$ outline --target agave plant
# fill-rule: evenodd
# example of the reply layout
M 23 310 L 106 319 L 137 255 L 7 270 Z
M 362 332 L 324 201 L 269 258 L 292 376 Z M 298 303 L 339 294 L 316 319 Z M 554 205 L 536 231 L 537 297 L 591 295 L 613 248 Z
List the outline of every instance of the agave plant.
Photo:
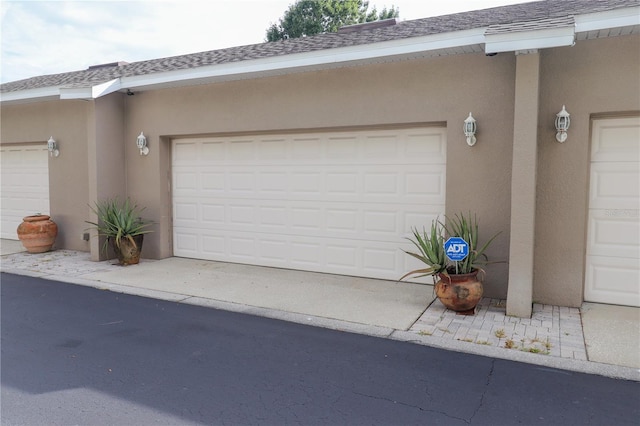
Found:
M 148 227 L 152 225 L 152 222 L 142 219 L 140 215 L 144 209 L 139 209 L 137 205 L 131 203 L 129 199 L 121 203 L 117 198 L 96 202 L 95 208 L 90 206 L 92 211 L 98 216 L 98 222 L 86 221 L 90 224 L 98 231 L 98 235 L 107 237 L 102 248 L 106 250 L 109 239 L 112 239 L 117 247 L 120 248 L 123 239 L 127 239 L 135 247 L 134 237 L 152 232 Z
M 447 262 L 444 247 L 443 225 L 437 220 L 433 220 L 429 233 L 423 228 L 422 233 L 415 228 L 412 230 L 414 238 L 408 238 L 417 248 L 418 252 L 404 251 L 408 254 L 424 263 L 427 267 L 410 271 L 399 280 L 412 276 L 418 278 L 426 276 L 436 275 L 446 270 Z
M 424 263 L 428 267 L 409 271 L 400 280 L 410 277 L 416 278 L 441 274 L 467 274 L 476 269 L 480 269 L 490 263 L 485 253 L 486 250 L 499 233 L 490 238 L 485 244 L 478 248 L 478 238 L 479 230 L 477 217 L 469 215 L 457 214 L 452 217 L 445 217 L 444 223 L 437 219 L 432 222 L 429 232 L 425 230 L 421 232 L 412 228 L 413 238 L 408 238 L 417 248 L 418 252 L 404 251 L 408 254 Z M 459 262 L 451 262 L 445 254 L 444 243 L 449 237 L 459 237 L 465 240 L 469 246 L 469 254 L 465 259 Z

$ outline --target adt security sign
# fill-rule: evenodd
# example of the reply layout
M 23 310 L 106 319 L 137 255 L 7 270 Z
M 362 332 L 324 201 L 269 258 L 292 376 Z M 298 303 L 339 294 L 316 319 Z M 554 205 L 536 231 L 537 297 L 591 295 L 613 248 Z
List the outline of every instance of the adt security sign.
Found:
M 468 243 L 463 239 L 459 237 L 451 237 L 444 243 L 445 252 L 446 256 L 452 261 L 461 261 L 465 259 L 468 255 L 469 249 Z

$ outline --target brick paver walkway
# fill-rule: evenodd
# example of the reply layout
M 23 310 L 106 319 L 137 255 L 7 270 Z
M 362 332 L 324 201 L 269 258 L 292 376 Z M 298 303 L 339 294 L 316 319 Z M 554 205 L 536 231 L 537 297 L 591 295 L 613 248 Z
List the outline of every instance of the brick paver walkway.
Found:
M 444 307 L 440 301 L 436 299 L 412 327 L 410 331 L 423 335 L 444 338 L 448 338 L 473 344 L 488 345 L 513 350 L 518 350 L 572 359 L 587 360 L 586 351 L 579 309 L 538 304 L 534 304 L 532 318 L 528 319 L 506 316 L 506 300 L 483 298 L 477 307 L 475 315 L 460 315 Z

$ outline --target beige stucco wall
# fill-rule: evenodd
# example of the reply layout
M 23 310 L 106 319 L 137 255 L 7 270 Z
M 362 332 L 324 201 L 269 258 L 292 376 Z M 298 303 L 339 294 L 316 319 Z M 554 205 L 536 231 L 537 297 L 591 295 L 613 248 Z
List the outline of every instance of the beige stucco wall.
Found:
M 538 134 L 538 189 L 536 223 L 534 301 L 571 306 L 578 306 L 582 303 L 583 293 L 589 178 L 590 132 L 590 118 L 602 114 L 620 116 L 630 112 L 636 114 L 640 113 L 640 36 L 626 36 L 606 39 L 579 42 L 573 47 L 546 50 L 542 52 L 541 71 L 540 117 Z M 555 141 L 554 121 L 563 104 L 571 115 L 571 125 L 566 143 L 561 144 Z
M 277 131 L 288 129 L 332 129 L 344 126 L 373 126 L 408 123 L 446 124 L 448 131 L 447 154 L 447 212 L 451 214 L 461 211 L 476 211 L 481 223 L 481 235 L 485 238 L 502 231 L 489 253 L 492 258 L 506 260 L 508 256 L 510 203 L 510 182 L 515 60 L 512 54 L 486 57 L 483 53 L 296 74 L 255 80 L 249 80 L 139 93 L 126 98 L 126 119 L 127 191 L 130 196 L 147 207 L 149 215 L 157 223 L 156 232 L 145 239 L 144 256 L 160 257 L 171 256 L 171 199 L 168 190 L 171 136 L 202 134 Z M 507 264 L 489 266 L 486 293 L 495 296 L 506 296 Z M 478 143 L 473 147 L 467 146 L 462 130 L 462 123 L 471 110 L 478 123 Z M 143 130 L 149 141 L 150 155 L 141 158 L 135 146 L 135 138 Z
M 135 97 L 115 93 L 94 101 L 52 101 L 2 107 L 2 143 L 45 142 L 51 134 L 60 144 L 61 156 L 50 160 L 51 213 L 60 225 L 59 247 L 88 251 L 91 247 L 80 239 L 90 215 L 86 204 L 105 197 L 128 196 L 146 209 L 145 216 L 155 221 L 155 232 L 146 236 L 143 257 L 158 258 L 172 256 L 171 203 L 171 137 L 244 132 L 266 132 L 422 123 L 447 126 L 447 212 L 471 211 L 478 213 L 483 238 L 502 232 L 488 253 L 492 259 L 508 260 L 511 219 L 511 184 L 516 58 L 512 52 L 491 57 L 474 54 L 302 73 L 283 76 L 135 93 Z M 537 302 L 576 306 L 582 303 L 590 138 L 589 134 L 590 118 L 602 114 L 640 113 L 640 37 L 631 36 L 579 42 L 574 46 L 540 51 L 540 80 L 533 297 Z M 506 297 L 509 264 L 490 265 L 487 270 L 486 294 L 493 297 Z M 555 141 L 554 118 L 564 103 L 573 119 L 568 140 L 563 145 Z M 477 145 L 466 146 L 461 124 L 471 110 L 478 123 Z M 150 155 L 141 157 L 134 141 L 141 130 L 147 135 Z
M 85 251 L 89 250 L 88 243 L 82 240 L 82 234 L 88 225 L 84 221 L 88 219 L 87 213 L 88 191 L 87 146 L 87 117 L 89 103 L 84 101 L 53 101 L 9 106 L 3 105 L 0 112 L 0 143 L 4 144 L 34 142 L 41 142 L 44 146 L 51 135 L 57 141 L 60 153 L 59 157 L 49 157 L 49 177 L 50 211 L 51 217 L 58 224 L 59 232 L 54 247 Z

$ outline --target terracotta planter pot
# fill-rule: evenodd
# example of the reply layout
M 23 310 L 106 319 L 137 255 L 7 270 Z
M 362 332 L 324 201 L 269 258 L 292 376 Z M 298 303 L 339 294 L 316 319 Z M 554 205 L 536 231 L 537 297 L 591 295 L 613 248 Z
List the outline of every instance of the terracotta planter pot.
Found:
M 120 243 L 120 247 L 117 247 L 114 238 L 109 238 L 109 243 L 116 254 L 120 265 L 125 266 L 139 263 L 143 240 L 144 235 L 138 235 L 133 237 L 134 242 L 133 245 L 128 238 L 121 238 Z
M 436 283 L 435 290 L 437 296 L 444 306 L 449 309 L 465 315 L 471 315 L 475 314 L 475 308 L 481 299 L 483 294 L 483 287 L 482 282 L 477 279 L 478 270 L 468 274 L 451 274 L 449 275 L 439 274 L 440 280 Z
M 58 232 L 58 228 L 56 223 L 52 221 L 48 215 L 31 215 L 23 218 L 23 222 L 18 226 L 17 231 L 18 237 L 26 249 L 30 253 L 43 253 L 51 250 Z

